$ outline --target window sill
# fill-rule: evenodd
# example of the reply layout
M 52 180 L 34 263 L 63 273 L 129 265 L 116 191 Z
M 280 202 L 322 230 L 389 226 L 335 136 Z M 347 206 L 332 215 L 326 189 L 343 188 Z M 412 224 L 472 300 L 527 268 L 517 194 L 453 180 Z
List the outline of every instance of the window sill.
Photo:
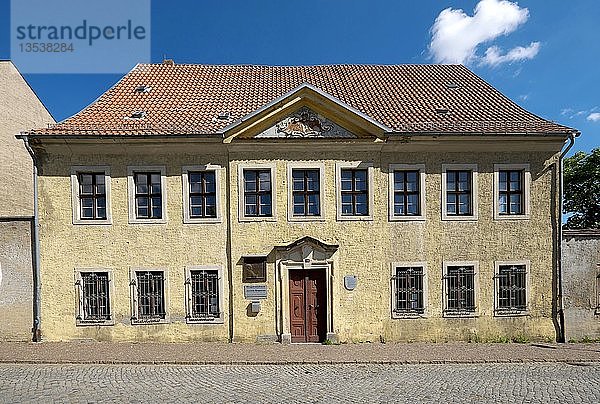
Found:
M 291 222 L 324 222 L 326 218 L 322 215 L 319 216 L 292 216 L 288 217 L 288 221 Z
M 511 220 L 528 220 L 530 219 L 530 215 L 524 214 L 526 215 L 494 215 L 494 220 L 502 221 Z
M 424 319 L 428 318 L 427 314 L 423 313 L 422 314 L 416 313 L 399 313 L 393 312 L 392 315 L 392 319 Z
M 372 215 L 362 216 L 347 216 L 339 214 L 337 216 L 337 220 L 340 221 L 373 221 L 373 217 Z
M 493 313 L 495 317 L 520 317 L 529 316 L 529 311 L 525 310 L 522 311 L 518 310 L 497 310 Z
M 147 319 L 136 319 L 132 318 L 131 321 L 131 325 L 151 325 L 162 324 L 166 324 L 170 323 L 170 318 L 168 317 L 163 318 L 165 319 L 155 319 L 151 318 Z
M 424 215 L 421 215 L 417 216 L 390 216 L 389 219 L 390 222 L 401 222 L 418 221 L 422 222 L 426 220 L 426 219 Z
M 451 318 L 455 319 L 466 318 L 476 318 L 480 315 L 476 312 L 446 312 L 442 314 L 444 318 Z
M 257 217 L 249 216 L 242 216 L 238 218 L 239 222 L 276 222 L 277 218 L 273 216 L 255 216 Z
M 474 215 L 468 215 L 462 216 L 458 215 L 454 216 L 450 215 L 443 215 L 442 217 L 442 221 L 470 221 L 474 222 L 478 221 L 478 216 Z
M 187 324 L 196 325 L 219 325 L 224 324 L 224 319 L 222 318 L 214 318 L 198 319 L 186 318 L 186 322 Z
M 98 220 L 92 219 L 88 220 L 76 219 L 74 220 L 73 221 L 73 225 L 93 225 L 91 226 L 98 225 L 112 225 L 112 220 L 110 219 L 104 219 Z
M 215 217 L 217 218 L 184 218 L 183 223 L 186 224 L 209 224 L 222 223 L 222 219 L 219 217 Z
M 128 224 L 165 224 L 167 223 L 167 219 L 130 219 Z
M 100 326 L 114 326 L 116 321 L 112 320 L 101 321 L 87 320 L 76 320 L 76 326 L 79 327 Z

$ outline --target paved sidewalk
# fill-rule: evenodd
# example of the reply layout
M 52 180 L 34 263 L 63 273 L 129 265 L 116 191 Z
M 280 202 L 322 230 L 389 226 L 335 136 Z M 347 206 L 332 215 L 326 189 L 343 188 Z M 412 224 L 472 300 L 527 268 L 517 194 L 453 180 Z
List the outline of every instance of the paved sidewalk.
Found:
M 554 362 L 600 362 L 600 343 L 576 344 L 532 343 L 528 344 L 509 343 L 505 344 L 469 343 L 431 343 L 346 344 L 331 346 L 316 344 L 235 344 L 213 343 L 117 343 L 95 342 L 53 342 L 33 343 L 1 342 L 0 347 L 0 363 L 37 363 L 132 364 L 232 364 L 236 365 L 253 364 L 334 364 L 357 363 L 386 364 L 465 363 Z

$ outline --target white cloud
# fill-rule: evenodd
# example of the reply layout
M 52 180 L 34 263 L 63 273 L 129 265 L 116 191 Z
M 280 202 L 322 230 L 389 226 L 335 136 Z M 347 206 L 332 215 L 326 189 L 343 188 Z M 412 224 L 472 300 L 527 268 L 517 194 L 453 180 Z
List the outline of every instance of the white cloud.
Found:
M 489 47 L 486 51 L 484 57 L 481 59 L 480 64 L 494 67 L 503 63 L 519 61 L 528 59 L 532 59 L 538 54 L 540 46 L 540 42 L 533 42 L 527 47 L 517 46 L 506 53 L 502 55 L 500 48 L 496 46 Z
M 593 112 L 588 115 L 586 119 L 590 121 L 597 122 L 599 122 L 600 120 L 600 112 Z
M 533 58 L 539 52 L 540 42 L 533 42 L 527 47 L 516 47 L 503 54 L 495 45 L 487 49 L 486 54 L 483 58 L 477 55 L 479 45 L 490 42 L 502 35 L 507 35 L 513 32 L 528 20 L 529 12 L 527 8 L 521 8 L 517 3 L 505 0 L 481 0 L 475 7 L 473 16 L 469 16 L 461 9 L 448 8 L 440 12 L 431 29 L 432 37 L 429 47 L 430 54 L 436 63 L 468 64 L 478 60 L 485 64 L 496 66 L 502 63 Z

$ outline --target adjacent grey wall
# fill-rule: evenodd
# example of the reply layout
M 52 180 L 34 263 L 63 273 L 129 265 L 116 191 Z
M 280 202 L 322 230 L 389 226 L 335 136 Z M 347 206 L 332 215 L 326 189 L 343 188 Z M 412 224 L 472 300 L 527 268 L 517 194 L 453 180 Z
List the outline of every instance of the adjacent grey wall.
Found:
M 0 218 L 0 341 L 30 341 L 32 337 L 32 308 L 33 282 L 32 259 L 31 220 L 6 221 Z
M 563 231 L 562 256 L 563 287 L 566 340 L 580 340 L 586 337 L 593 339 L 600 339 L 600 315 L 597 285 L 600 268 L 600 230 Z

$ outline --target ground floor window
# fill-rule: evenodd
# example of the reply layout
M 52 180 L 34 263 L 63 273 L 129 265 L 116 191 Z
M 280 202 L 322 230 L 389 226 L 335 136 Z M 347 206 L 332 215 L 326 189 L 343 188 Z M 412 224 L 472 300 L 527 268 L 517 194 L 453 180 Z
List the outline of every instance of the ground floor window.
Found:
M 222 294 L 222 284 L 221 271 L 219 267 L 191 267 L 186 272 L 186 320 L 189 322 L 214 322 L 222 321 L 223 317 L 221 300 Z
M 165 272 L 161 270 L 136 270 L 132 279 L 132 305 L 133 309 L 132 318 L 132 323 L 142 323 L 161 322 L 166 320 L 165 276 Z
M 528 267 L 527 263 L 520 263 L 496 262 L 496 314 L 504 315 L 519 314 L 527 311 L 527 281 Z
M 392 279 L 393 301 L 393 314 L 400 317 L 402 316 L 421 315 L 425 312 L 425 298 L 424 277 L 425 275 L 423 266 L 407 266 L 393 265 Z
M 452 264 L 444 265 L 444 315 L 451 316 L 472 315 L 476 314 L 476 266 L 473 264 Z
M 78 306 L 76 320 L 79 325 L 92 324 L 112 324 L 111 301 L 111 279 L 110 272 L 106 270 L 80 270 L 76 272 L 76 289 L 78 297 Z

